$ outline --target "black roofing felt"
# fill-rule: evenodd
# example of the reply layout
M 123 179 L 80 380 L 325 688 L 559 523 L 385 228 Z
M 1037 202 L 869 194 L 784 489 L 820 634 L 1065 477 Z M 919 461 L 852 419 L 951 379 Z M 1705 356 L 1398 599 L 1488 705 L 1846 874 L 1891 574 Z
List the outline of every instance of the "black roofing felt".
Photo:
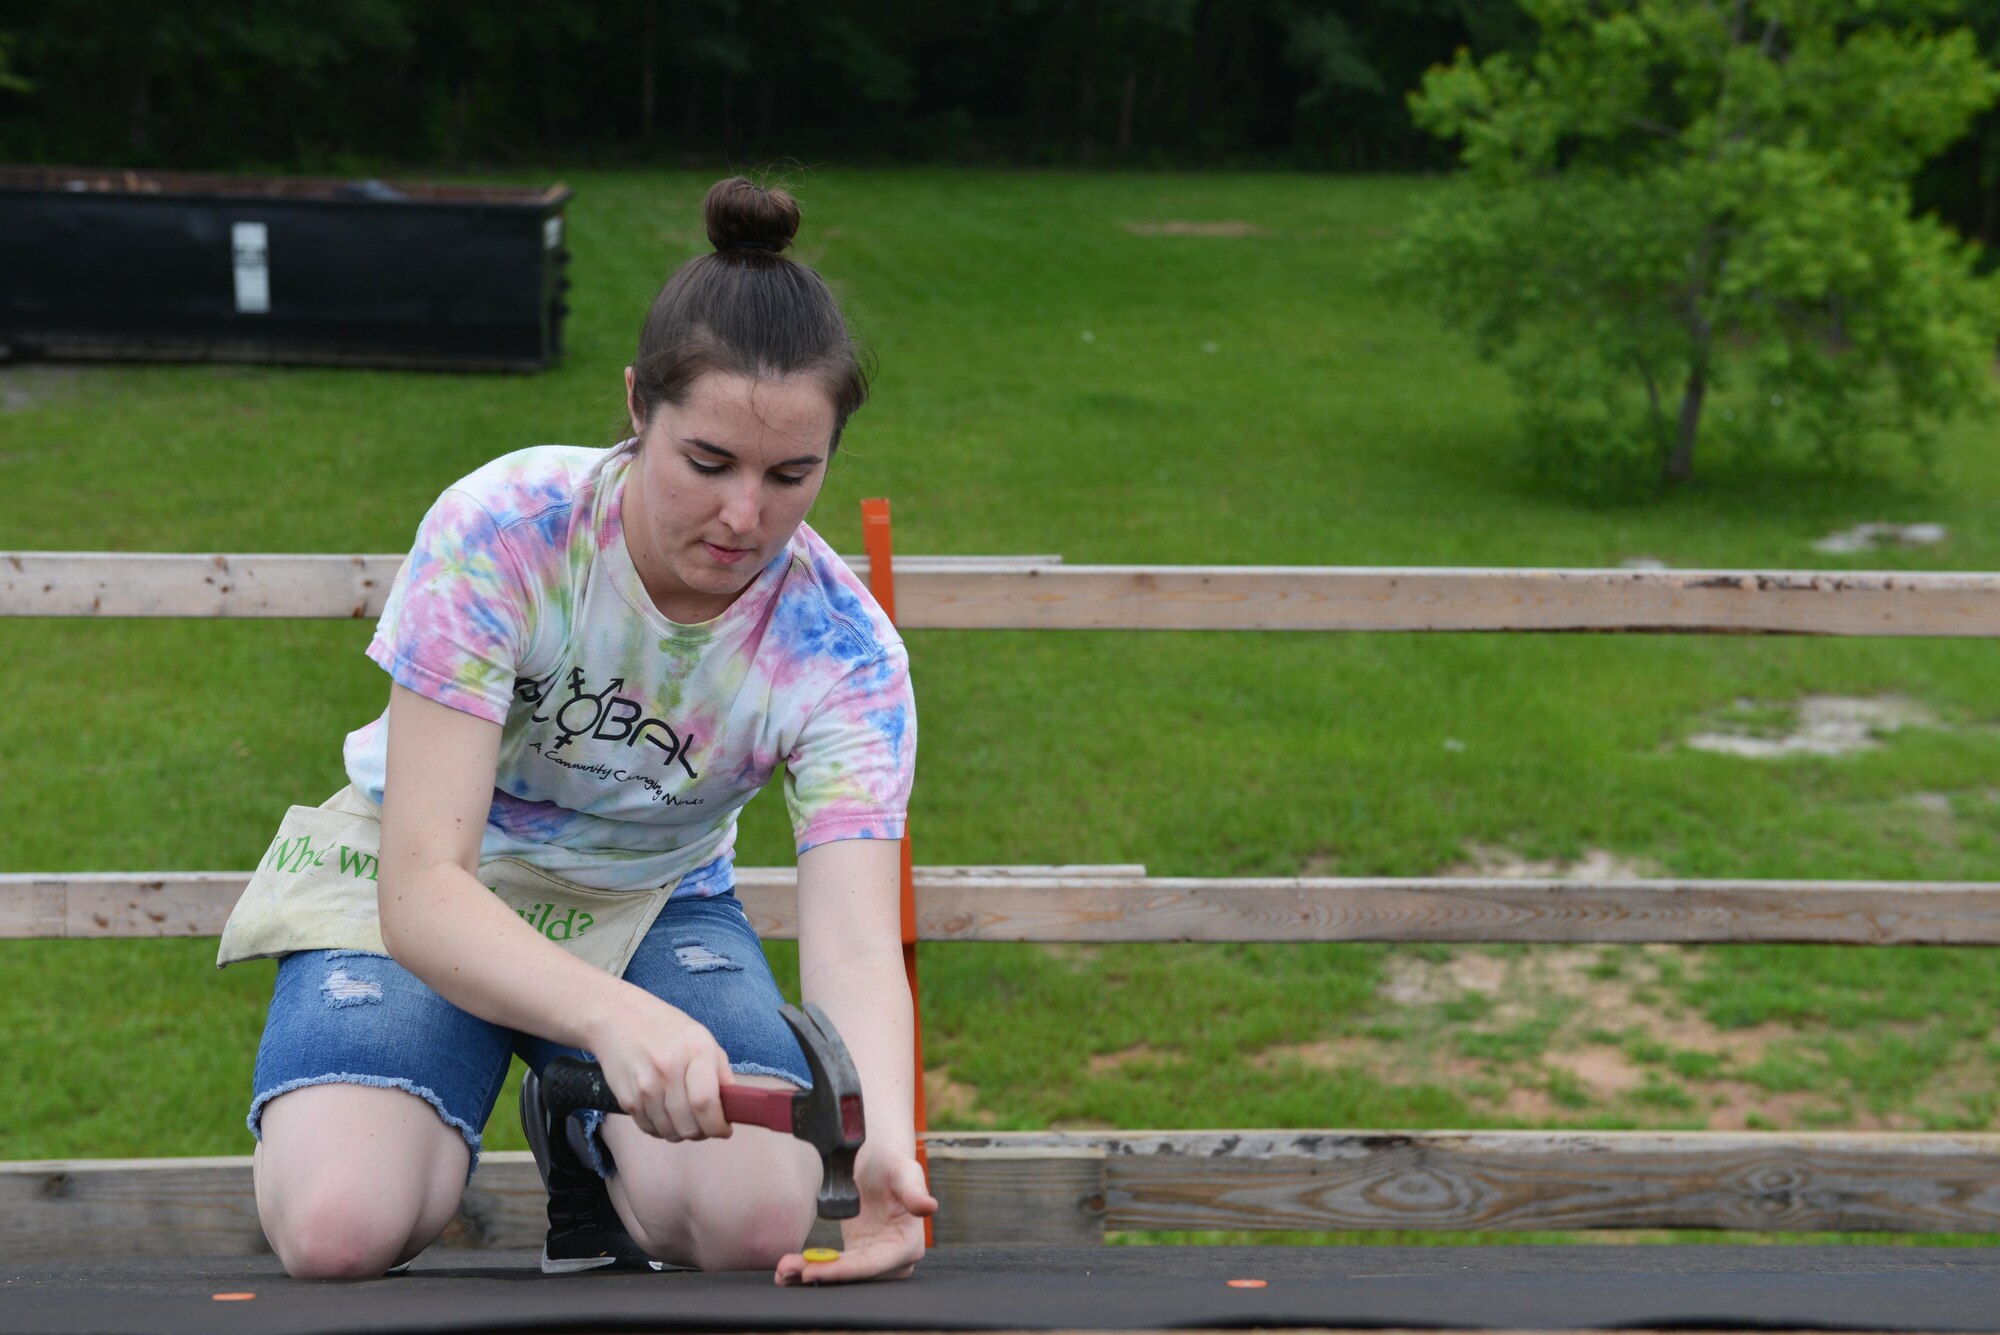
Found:
M 0 1330 L 16 1335 L 68 1332 L 266 1332 L 331 1335 L 338 1332 L 1091 1328 L 1346 1326 L 1569 1328 L 1653 1327 L 2000 1332 L 2000 1248 L 1589 1245 L 1568 1247 L 1113 1247 L 1093 1250 L 943 1248 L 929 1255 L 912 1281 L 809 1289 L 777 1289 L 767 1273 L 541 1275 L 533 1252 L 432 1252 L 405 1274 L 356 1284 L 304 1283 L 286 1279 L 273 1258 L 0 1268 Z M 216 1301 L 217 1292 L 253 1292 L 254 1300 Z M 1263 1287 L 1231 1287 L 1230 1279 L 1262 1279 Z

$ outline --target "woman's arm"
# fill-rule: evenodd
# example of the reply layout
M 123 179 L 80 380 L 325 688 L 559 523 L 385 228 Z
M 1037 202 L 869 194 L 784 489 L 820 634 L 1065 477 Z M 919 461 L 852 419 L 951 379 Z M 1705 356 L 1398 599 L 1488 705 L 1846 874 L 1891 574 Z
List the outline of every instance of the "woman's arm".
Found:
M 730 1134 L 720 1103 L 720 1086 L 729 1081 L 727 1058 L 705 1029 L 674 1007 L 568 953 L 536 932 L 476 878 L 481 838 L 492 799 L 501 726 L 442 705 L 396 684 L 391 690 L 378 897 L 382 937 L 393 957 L 454 1005 L 482 1019 L 596 1053 L 611 1089 L 647 1133 L 675 1140 Z
M 863 1213 L 844 1225 L 845 1252 L 837 1262 L 807 1264 L 797 1253 L 782 1260 L 777 1271 L 779 1283 L 816 1282 L 906 1275 L 923 1253 L 922 1217 L 936 1211 L 915 1158 L 914 1103 L 914 1014 L 902 958 L 900 920 L 900 842 L 853 838 L 811 847 L 798 861 L 798 913 L 803 996 L 824 1008 L 854 1059 L 863 1087 L 867 1136 L 855 1166 Z

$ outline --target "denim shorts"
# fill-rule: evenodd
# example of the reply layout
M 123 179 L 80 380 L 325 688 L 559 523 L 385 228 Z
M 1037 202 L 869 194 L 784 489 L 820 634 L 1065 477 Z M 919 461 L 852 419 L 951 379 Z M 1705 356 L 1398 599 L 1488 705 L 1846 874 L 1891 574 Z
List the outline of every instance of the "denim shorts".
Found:
M 481 1133 L 497 1101 L 514 1054 L 539 1073 L 553 1055 L 589 1055 L 476 1017 L 453 1005 L 388 956 L 351 950 L 315 950 L 283 956 L 256 1062 L 248 1127 L 261 1140 L 260 1116 L 269 1099 L 312 1084 L 347 1083 L 400 1089 L 422 1098 L 465 1138 L 474 1169 L 481 1153 Z M 781 1077 L 802 1088 L 811 1084 L 801 1047 L 777 1009 L 783 1001 L 755 932 L 733 891 L 717 895 L 669 899 L 635 953 L 622 977 L 703 1023 L 724 1049 L 735 1073 Z M 593 1168 L 606 1177 L 614 1171 L 601 1137 L 602 1113 L 580 1112 Z

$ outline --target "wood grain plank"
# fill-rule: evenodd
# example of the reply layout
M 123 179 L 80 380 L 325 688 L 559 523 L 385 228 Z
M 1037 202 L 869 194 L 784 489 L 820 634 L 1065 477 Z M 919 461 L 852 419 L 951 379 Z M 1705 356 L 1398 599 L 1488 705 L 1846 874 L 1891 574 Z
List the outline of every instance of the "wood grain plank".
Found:
M 0 1163 L 0 1259 L 21 1262 L 179 1254 L 193 1257 L 251 1255 L 270 1251 L 258 1223 L 251 1187 L 250 1160 L 246 1157 L 153 1160 L 58 1160 Z
M 166 872 L 158 873 L 0 873 L 0 939 L 64 937 L 86 939 L 175 936 L 218 936 L 249 878 L 247 872 Z M 928 888 L 964 882 L 1084 882 L 1145 877 L 1142 864 L 1005 865 L 941 865 L 915 868 L 918 883 Z M 796 868 L 737 868 L 739 893 L 768 921 L 776 924 L 780 939 L 796 939 Z
M 0 554 L 0 615 L 81 617 L 257 617 L 372 618 L 379 615 L 403 555 L 18 552 Z
M 934 1240 L 940 1245 L 1008 1246 L 1013 1245 L 1091 1246 L 1103 1243 L 1105 1203 L 1104 1149 L 1097 1145 L 983 1148 L 971 1150 L 940 1144 L 928 1152 L 930 1190 L 940 1203 L 934 1222 Z
M 957 571 L 899 581 L 900 625 L 922 629 L 1112 629 L 1352 631 L 1580 631 L 1989 636 L 2000 634 L 2000 574 L 1778 571 L 1673 571 L 1390 568 L 1068 566 L 1051 570 Z
M 373 618 L 379 616 L 404 554 L 33 552 L 0 552 L 0 616 L 81 617 Z M 990 571 L 1060 568 L 1059 555 L 1020 556 L 909 556 L 897 560 L 898 575 L 947 575 L 963 569 Z M 843 557 L 863 580 L 867 575 L 866 557 Z
M 930 1133 L 925 1138 L 949 1210 L 938 1223 L 955 1241 L 988 1242 L 1031 1228 L 1081 1241 L 1098 1229 L 1572 1230 L 1662 1228 L 2000 1232 L 2000 1134 L 1251 1130 L 1245 1131 Z M 0 1259 L 21 1261 L 120 1257 L 247 1255 L 268 1250 L 257 1225 L 247 1157 L 205 1159 L 36 1161 L 0 1164 Z M 534 1247 L 542 1236 L 544 1194 L 527 1153 L 486 1154 L 444 1239 L 446 1247 Z
M 1117 941 L 1644 942 L 1710 943 L 1755 941 L 1860 944 L 2000 944 L 2000 883 L 1695 880 L 1600 881 L 1481 878 L 1104 878 L 1087 882 L 966 880 L 933 888 L 919 899 L 919 933 L 924 940 L 1113 942 Z
M 1243 879 L 1147 878 L 1141 867 L 916 868 L 919 938 L 924 941 L 1151 942 L 1267 942 L 1792 943 L 1871 945 L 2000 945 L 2000 882 L 1652 881 L 1607 882 L 1465 878 L 1285 878 Z M 247 877 L 244 872 L 0 874 L 0 938 L 217 936 Z M 740 868 L 738 893 L 760 935 L 777 941 L 797 938 L 794 872 L 791 868 Z
M 2000 575 L 1990 573 L 1302 567 L 1071 566 L 1043 558 L 911 557 L 897 560 L 900 622 L 905 629 L 1085 629 L 1427 631 L 1615 631 L 1927 636 L 2000 636 Z M 401 557 L 383 555 L 0 552 L 0 616 L 372 617 L 378 614 Z
M 203 1158 L 0 1162 L 0 1260 L 20 1262 L 157 1257 L 206 1257 L 268 1254 L 270 1250 L 257 1219 L 249 1156 Z M 459 1211 L 436 1245 L 447 1248 L 540 1248 L 547 1225 L 546 1194 L 528 1152 L 485 1153 L 464 1195 Z
M 1050 1145 L 1096 1144 L 1105 1148 L 1106 1227 L 1110 1229 L 1426 1229 L 1481 1230 L 1679 1228 L 1992 1232 L 2000 1229 L 2000 1135 L 1817 1133 L 1213 1131 L 930 1136 L 931 1145 L 1022 1149 Z

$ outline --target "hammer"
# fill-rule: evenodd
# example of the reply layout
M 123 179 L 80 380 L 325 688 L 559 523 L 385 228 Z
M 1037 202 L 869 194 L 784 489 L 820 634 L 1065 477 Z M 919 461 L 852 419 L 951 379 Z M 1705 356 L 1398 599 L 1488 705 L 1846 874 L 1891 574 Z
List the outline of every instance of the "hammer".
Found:
M 809 1001 L 803 1011 L 786 1003 L 778 1011 L 796 1035 L 808 1065 L 813 1087 L 791 1091 L 726 1084 L 721 1091 L 723 1111 L 730 1122 L 764 1127 L 805 1140 L 820 1152 L 824 1168 L 817 1203 L 819 1217 L 831 1220 L 856 1217 L 861 1205 L 853 1170 L 856 1155 L 864 1139 L 861 1084 L 851 1056 L 823 1010 Z M 541 1077 L 544 1102 L 557 1125 L 574 1112 L 586 1109 L 622 1112 L 597 1063 L 562 1054 L 548 1061 Z

